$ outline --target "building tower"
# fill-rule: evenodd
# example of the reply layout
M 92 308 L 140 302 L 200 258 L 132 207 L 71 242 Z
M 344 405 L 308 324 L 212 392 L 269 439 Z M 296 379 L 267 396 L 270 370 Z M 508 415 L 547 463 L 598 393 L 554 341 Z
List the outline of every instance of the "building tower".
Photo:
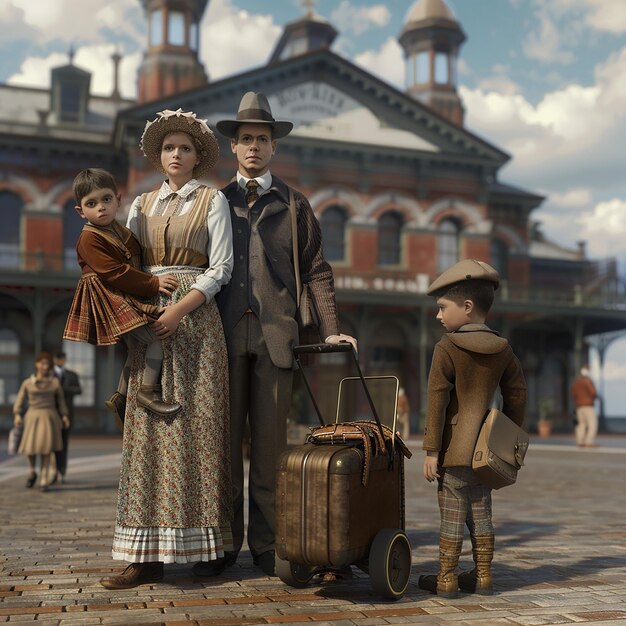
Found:
M 406 61 L 406 83 L 407 93 L 431 108 L 437 113 L 459 125 L 463 125 L 464 109 L 457 91 L 457 62 L 459 50 L 466 37 L 453 12 L 444 0 L 417 0 L 409 11 L 399 41 L 404 50 Z
M 339 32 L 330 23 L 316 14 L 313 7 L 313 0 L 303 0 L 303 4 L 307 12 L 303 17 L 286 25 L 280 39 L 276 45 L 268 63 L 271 64 L 321 49 L 329 49 Z
M 141 0 L 148 20 L 148 46 L 138 73 L 138 102 L 143 103 L 207 84 L 207 75 L 198 57 L 199 47 L 199 27 L 202 16 L 209 0 Z

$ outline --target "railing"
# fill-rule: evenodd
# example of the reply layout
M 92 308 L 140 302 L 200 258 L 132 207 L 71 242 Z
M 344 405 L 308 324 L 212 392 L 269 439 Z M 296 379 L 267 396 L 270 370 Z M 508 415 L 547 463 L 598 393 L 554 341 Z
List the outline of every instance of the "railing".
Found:
M 61 273 L 71 275 L 75 275 L 80 272 L 76 257 L 76 253 L 74 249 L 69 249 L 63 254 L 55 254 L 45 253 L 41 251 L 31 252 L 25 252 L 13 248 L 13 246 L 0 244 L 0 276 L 4 273 L 12 273 L 19 272 L 40 274 L 45 273 Z
M 564 284 L 555 279 L 554 284 L 520 284 L 512 280 L 502 280 L 497 296 L 500 301 L 519 304 L 540 304 L 602 308 L 626 309 L 626 284 L 618 276 L 614 258 L 586 264 L 581 269 L 577 284 Z M 338 290 L 349 292 L 374 292 L 390 294 L 425 294 L 427 287 L 434 278 L 424 274 L 411 275 L 401 270 L 385 271 L 378 274 L 363 274 L 349 268 L 342 267 L 335 270 L 335 282 Z M 0 283 L 3 275 L 27 274 L 41 276 L 47 274 L 63 275 L 67 278 L 75 278 L 80 271 L 74 249 L 69 249 L 63 254 L 52 254 L 41 252 L 24 252 L 7 245 L 0 244 Z

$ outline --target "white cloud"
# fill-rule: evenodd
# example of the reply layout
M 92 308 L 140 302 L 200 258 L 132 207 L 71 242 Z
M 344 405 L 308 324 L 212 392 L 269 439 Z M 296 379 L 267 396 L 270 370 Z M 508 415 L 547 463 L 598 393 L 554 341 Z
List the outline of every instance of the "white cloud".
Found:
M 21 39 L 31 38 L 36 36 L 36 30 L 30 25 L 26 23 L 25 18 L 24 11 L 18 7 L 15 6 L 11 0 L 0 0 L 0 39 L 4 44 Z
M 623 146 L 626 141 L 626 108 L 626 47 L 596 68 L 596 84 L 589 86 L 572 84 L 548 93 L 535 106 L 521 95 L 461 87 L 460 92 L 467 108 L 467 127 L 477 131 L 503 147 L 514 155 L 514 160 L 508 167 L 523 182 L 545 190 L 563 192 L 564 189 L 586 187 L 596 189 L 607 185 L 614 188 L 622 179 Z
M 550 203 L 567 209 L 574 208 L 588 208 L 593 203 L 592 192 L 590 188 L 576 188 L 574 189 L 570 189 L 562 193 L 552 193 L 550 196 Z
M 140 4 L 135 0 L 109 0 L 105 5 L 99 0 L 48 0 L 36 2 L 29 0 L 11 0 L 10 4 L 23 12 L 24 23 L 38 31 L 37 40 L 42 44 L 57 40 L 70 42 L 108 43 L 108 38 L 102 31 L 103 27 L 107 27 L 121 34 L 127 35 L 143 46 L 145 35 L 134 27 L 135 21 L 130 18 L 144 14 Z
M 250 68 L 262 65 L 266 63 L 282 32 L 282 27 L 274 23 L 273 15 L 252 14 L 239 9 L 229 0 L 212 0 L 206 12 L 201 27 L 201 45 L 200 56 L 209 74 L 209 78 L 213 80 Z
M 563 49 L 562 31 L 555 22 L 553 17 L 547 7 L 542 6 L 536 13 L 538 24 L 538 28 L 530 31 L 523 43 L 523 48 L 524 52 L 529 58 L 547 62 L 565 63 L 565 64 L 573 62 L 574 56 L 572 53 Z
M 476 89 L 461 87 L 460 92 L 467 109 L 466 126 L 513 155 L 499 177 L 548 196 L 543 206 L 532 216 L 543 221 L 545 235 L 568 246 L 579 240 L 586 240 L 588 253 L 593 257 L 617 256 L 623 260 L 626 256 L 623 242 L 626 236 L 626 196 L 623 185 L 623 147 L 626 143 L 626 50 L 624 47 L 595 68 L 595 83 L 590 85 L 573 84 L 546 93 L 540 102 L 533 104 L 522 95 L 504 87 L 497 91 L 487 83 Z
M 351 3 L 350 0 L 342 0 L 331 14 L 330 21 L 338 30 L 344 33 L 352 32 L 356 35 L 359 35 L 374 27 L 384 27 L 389 23 L 391 16 L 389 9 L 383 4 L 366 7 Z
M 617 34 L 626 32 L 626 3 L 613 0 L 584 0 L 588 8 L 586 19 L 587 24 L 592 27 L 599 30 Z
M 110 95 L 113 85 L 113 63 L 110 56 L 115 50 L 115 45 L 107 45 L 84 46 L 78 49 L 74 58 L 74 65 L 92 73 L 91 86 L 91 92 L 95 95 Z M 14 85 L 35 86 L 49 87 L 51 69 L 68 63 L 67 53 L 52 53 L 44 57 L 30 57 L 24 60 L 18 74 L 11 76 L 7 82 Z M 131 98 L 135 96 L 137 71 L 142 55 L 139 51 L 129 55 L 124 55 L 120 67 L 120 90 L 123 97 Z
M 404 54 L 400 45 L 395 37 L 389 37 L 378 50 L 369 50 L 359 54 L 354 58 L 355 62 L 363 67 L 368 71 L 401 90 L 405 89 L 405 63 Z
M 478 80 L 478 87 L 484 91 L 494 91 L 506 95 L 513 95 L 521 92 L 520 86 L 510 78 L 510 67 L 502 64 L 496 64 L 491 69 L 492 75 Z M 462 73 L 459 66 L 459 74 L 465 75 L 469 74 L 465 69 Z
M 624 242 L 626 235 L 626 199 L 614 198 L 614 199 L 598 203 L 593 209 L 583 212 L 577 221 L 581 229 L 581 239 L 588 240 L 588 250 L 591 256 L 622 256 L 624 252 Z

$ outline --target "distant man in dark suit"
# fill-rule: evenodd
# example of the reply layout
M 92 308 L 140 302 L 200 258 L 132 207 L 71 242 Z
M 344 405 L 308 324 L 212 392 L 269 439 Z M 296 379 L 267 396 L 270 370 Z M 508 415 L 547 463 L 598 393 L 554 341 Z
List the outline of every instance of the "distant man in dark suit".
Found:
M 60 351 L 54 355 L 54 374 L 60 381 L 64 394 L 70 420 L 70 428 L 74 421 L 74 396 L 78 395 L 82 393 L 79 377 L 77 373 L 65 367 L 66 355 L 64 352 Z M 61 482 L 65 483 L 65 476 L 67 468 L 69 433 L 69 428 L 63 428 L 62 433 L 63 449 L 55 452 L 57 471 L 61 478 Z

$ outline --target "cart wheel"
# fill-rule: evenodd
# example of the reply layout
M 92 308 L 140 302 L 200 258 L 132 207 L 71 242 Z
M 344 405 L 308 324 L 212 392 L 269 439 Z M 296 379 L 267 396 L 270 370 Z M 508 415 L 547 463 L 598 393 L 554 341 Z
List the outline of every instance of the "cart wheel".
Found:
M 309 566 L 284 560 L 276 555 L 275 564 L 276 575 L 285 583 L 293 587 L 301 588 L 306 586 L 313 576 L 314 572 L 314 568 Z
M 388 599 L 399 599 L 404 595 L 409 581 L 411 570 L 411 547 L 407 536 L 402 530 L 387 528 L 378 532 L 371 545 L 369 556 L 369 570 L 373 588 L 375 592 Z

